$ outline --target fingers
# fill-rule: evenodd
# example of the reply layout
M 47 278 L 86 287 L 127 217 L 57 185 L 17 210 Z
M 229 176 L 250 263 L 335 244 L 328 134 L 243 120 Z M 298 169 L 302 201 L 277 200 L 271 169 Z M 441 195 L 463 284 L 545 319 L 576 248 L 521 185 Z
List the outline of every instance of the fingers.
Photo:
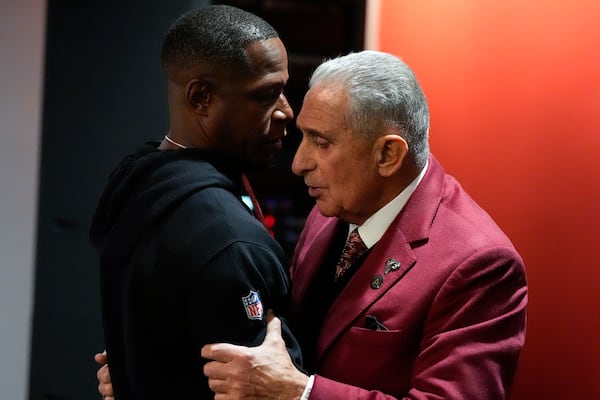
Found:
M 235 357 L 246 354 L 246 347 L 225 343 L 217 343 L 215 344 L 209 344 L 202 347 L 201 352 L 201 356 L 206 359 L 220 362 L 225 363 L 232 361 Z
M 203 368 L 203 372 L 205 376 L 211 380 L 222 380 L 226 379 L 227 375 L 227 364 L 219 363 L 221 362 L 212 361 L 205 364 Z
M 115 400 L 115 397 L 112 395 L 102 395 L 102 400 Z M 100 394 L 101 393 L 103 392 L 99 390 Z
M 110 396 L 114 396 L 112 385 L 110 379 L 108 365 L 103 365 L 97 372 L 97 378 L 99 383 L 98 388 L 99 393 L 104 396 L 107 400 Z
M 106 350 L 105 350 L 101 353 L 99 353 L 95 354 L 94 359 L 96 362 L 97 363 L 101 365 L 107 364 L 108 361 L 106 353 Z
M 215 393 L 215 399 L 221 398 L 225 399 L 230 393 L 231 389 L 225 380 L 209 378 L 208 383 L 209 388 Z
M 96 362 L 103 366 L 97 370 L 98 387 L 98 391 L 102 396 L 103 400 L 115 400 L 108 367 L 107 360 L 106 351 L 96 354 L 94 358 Z
M 227 343 L 215 343 L 213 344 L 204 345 L 201 349 L 201 356 L 206 359 L 226 363 L 230 362 L 237 357 L 247 356 L 250 354 L 249 347 L 235 345 Z M 268 309 L 266 317 L 267 326 L 266 333 L 265 342 L 269 339 L 272 341 L 283 341 L 281 331 L 281 321 L 276 317 L 271 309 Z
M 103 365 L 97 372 L 97 378 L 100 384 L 101 383 L 106 383 L 110 384 L 110 379 L 109 370 L 107 365 Z

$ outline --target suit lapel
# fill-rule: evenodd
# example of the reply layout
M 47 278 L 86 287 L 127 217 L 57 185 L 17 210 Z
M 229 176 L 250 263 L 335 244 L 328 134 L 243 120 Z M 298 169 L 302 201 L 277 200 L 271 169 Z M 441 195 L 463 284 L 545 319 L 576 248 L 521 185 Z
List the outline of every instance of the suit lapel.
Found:
M 317 233 L 309 233 L 308 237 L 305 244 L 300 251 L 295 261 L 297 265 L 302 267 L 296 268 L 293 279 L 292 296 L 292 310 L 297 310 L 311 282 L 318 274 L 317 270 L 322 267 L 323 260 L 326 260 L 327 252 L 331 247 L 335 239 L 336 234 L 342 225 L 346 226 L 348 225 L 339 220 L 332 218 L 327 218 Z
M 352 325 L 356 318 L 360 316 L 367 308 L 375 302 L 400 280 L 415 263 L 415 258 L 409 244 L 398 229 L 390 227 L 395 230 L 394 234 L 386 234 L 375 246 L 330 308 L 323 324 L 317 345 L 317 364 L 334 342 L 336 338 Z M 399 268 L 385 273 L 386 261 L 391 259 L 399 263 Z M 371 285 L 375 278 L 380 280 L 381 285 Z

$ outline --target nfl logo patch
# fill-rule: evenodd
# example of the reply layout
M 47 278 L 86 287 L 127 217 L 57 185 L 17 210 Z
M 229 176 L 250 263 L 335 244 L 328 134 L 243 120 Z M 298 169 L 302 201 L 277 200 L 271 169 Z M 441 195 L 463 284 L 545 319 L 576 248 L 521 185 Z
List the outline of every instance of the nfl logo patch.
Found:
M 242 301 L 247 315 L 249 319 L 254 320 L 262 320 L 263 316 L 263 306 L 258 292 L 251 290 L 248 295 L 249 296 L 242 297 Z

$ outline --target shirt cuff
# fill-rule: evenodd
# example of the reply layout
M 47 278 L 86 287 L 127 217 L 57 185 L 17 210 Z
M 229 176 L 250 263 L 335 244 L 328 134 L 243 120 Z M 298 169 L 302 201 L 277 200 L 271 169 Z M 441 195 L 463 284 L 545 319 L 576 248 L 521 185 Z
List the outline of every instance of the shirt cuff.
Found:
M 310 375 L 309 379 L 301 397 L 300 400 L 308 400 L 313 386 L 314 380 L 314 375 Z

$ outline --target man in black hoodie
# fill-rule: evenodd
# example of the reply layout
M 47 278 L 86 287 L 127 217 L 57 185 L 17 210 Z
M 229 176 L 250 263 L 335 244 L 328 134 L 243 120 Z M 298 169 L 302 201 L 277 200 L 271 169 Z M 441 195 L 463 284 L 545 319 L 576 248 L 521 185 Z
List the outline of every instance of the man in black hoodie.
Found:
M 263 20 L 254 15 L 230 6 L 211 6 L 186 13 L 170 27 L 163 44 L 161 59 L 167 77 L 170 127 L 162 142 L 149 143 L 122 160 L 111 175 L 94 214 L 89 235 L 100 259 L 102 307 L 105 341 L 115 399 L 207 399 L 213 396 L 202 373 L 203 361 L 198 354 L 203 344 L 219 342 L 259 345 L 264 338 L 266 310 L 273 309 L 278 316 L 283 316 L 283 329 L 289 352 L 297 364 L 301 362 L 300 351 L 285 322 L 290 295 L 284 252 L 241 200 L 244 172 L 268 165 L 281 146 L 287 124 L 292 118 L 292 111 L 283 93 L 288 77 L 286 51 L 276 31 Z

